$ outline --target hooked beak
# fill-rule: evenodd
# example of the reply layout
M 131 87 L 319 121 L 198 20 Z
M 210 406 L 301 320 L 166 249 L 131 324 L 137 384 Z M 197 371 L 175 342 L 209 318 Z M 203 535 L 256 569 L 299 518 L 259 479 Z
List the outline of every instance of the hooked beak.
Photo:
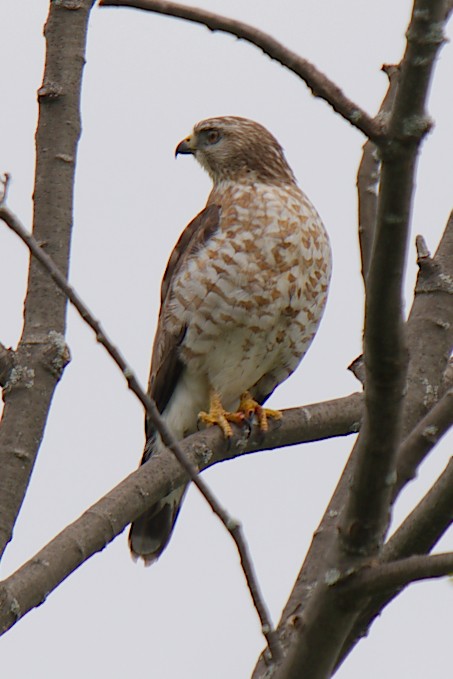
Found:
M 180 154 L 194 154 L 196 149 L 196 148 L 193 144 L 193 139 L 191 135 L 179 143 L 175 150 L 175 157 Z

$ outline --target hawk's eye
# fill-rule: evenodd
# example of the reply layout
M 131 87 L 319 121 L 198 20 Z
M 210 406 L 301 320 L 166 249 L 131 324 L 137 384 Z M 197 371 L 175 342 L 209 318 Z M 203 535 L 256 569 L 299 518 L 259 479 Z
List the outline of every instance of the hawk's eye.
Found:
M 209 144 L 215 144 L 220 138 L 220 133 L 217 129 L 212 129 L 207 131 L 206 137 Z

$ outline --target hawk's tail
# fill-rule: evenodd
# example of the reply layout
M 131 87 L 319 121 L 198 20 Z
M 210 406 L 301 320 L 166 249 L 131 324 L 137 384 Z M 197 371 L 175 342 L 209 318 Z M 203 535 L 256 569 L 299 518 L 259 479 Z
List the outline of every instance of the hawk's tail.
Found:
M 188 485 L 184 485 L 172 492 L 157 503 L 132 523 L 129 534 L 129 546 L 134 559 L 142 558 L 146 566 L 150 565 L 159 558 L 169 541 Z

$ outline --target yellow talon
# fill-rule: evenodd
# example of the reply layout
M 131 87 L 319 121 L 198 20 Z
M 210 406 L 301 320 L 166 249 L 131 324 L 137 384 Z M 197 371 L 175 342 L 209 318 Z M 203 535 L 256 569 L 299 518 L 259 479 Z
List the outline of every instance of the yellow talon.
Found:
M 198 417 L 206 426 L 218 425 L 226 438 L 232 438 L 233 432 L 230 423 L 242 424 L 245 418 L 243 412 L 238 412 L 234 413 L 226 411 L 223 407 L 219 396 L 216 392 L 212 392 L 210 399 L 210 403 L 209 412 L 200 411 Z
M 201 411 L 198 415 L 199 420 L 208 426 L 216 425 L 220 427 L 223 433 L 226 438 L 232 438 L 233 432 L 230 423 L 243 424 L 245 420 L 249 420 L 255 415 L 258 421 L 258 426 L 262 432 L 267 432 L 269 428 L 268 419 L 281 419 L 282 415 L 280 411 L 265 408 L 255 401 L 249 392 L 245 392 L 241 395 L 239 407 L 237 412 L 232 412 L 226 411 L 223 407 L 219 396 L 216 392 L 212 392 L 210 397 L 209 412 Z
M 254 415 L 256 415 L 258 421 L 258 425 L 261 431 L 267 432 L 269 427 L 268 418 L 275 419 L 282 419 L 282 413 L 277 410 L 268 409 L 263 407 L 257 402 L 253 398 L 249 392 L 244 392 L 241 397 L 238 411 L 243 413 L 248 420 Z

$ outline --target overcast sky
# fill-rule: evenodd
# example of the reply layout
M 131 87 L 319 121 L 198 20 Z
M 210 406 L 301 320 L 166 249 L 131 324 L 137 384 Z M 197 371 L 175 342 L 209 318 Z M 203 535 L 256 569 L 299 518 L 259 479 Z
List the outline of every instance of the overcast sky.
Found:
M 77 169 L 74 237 L 71 262 L 71 280 L 146 385 L 158 308 L 160 280 L 172 247 L 184 225 L 203 207 L 209 188 L 209 179 L 191 157 L 174 158 L 174 148 L 200 118 L 231 114 L 257 119 L 278 138 L 300 183 L 323 217 L 333 245 L 334 271 L 327 310 L 317 338 L 296 374 L 275 392 L 269 405 L 281 408 L 347 395 L 359 387 L 346 367 L 361 351 L 363 296 L 357 238 L 355 177 L 364 138 L 321 101 L 313 98 L 304 83 L 250 45 L 182 21 L 131 10 L 96 9 L 92 11 L 82 100 L 83 128 Z M 133 564 L 123 535 L 78 570 L 48 600 L 0 640 L 1 666 L 8 679 L 148 676 L 158 679 L 235 679 L 249 676 L 263 644 L 257 618 L 244 583 L 234 545 L 197 492 L 190 490 L 169 548 L 150 570 Z M 73 357 L 57 390 L 44 441 L 27 496 L 1 568 L 2 578 L 14 570 L 65 526 L 136 467 L 143 448 L 143 413 L 119 372 L 76 315 L 69 310 L 68 340 Z M 217 466 L 204 475 L 229 511 L 243 523 L 267 603 L 277 622 L 312 536 L 353 444 L 348 438 L 265 453 Z M 368 3 L 361 0 L 248 0 L 206 0 L 197 4 L 256 25 L 312 61 L 370 113 L 376 112 L 387 86 L 380 65 L 400 61 L 411 3 L 407 0 Z M 338 674 L 339 679 L 452 676 L 453 587 L 446 580 L 414 586 L 386 610 Z M 47 0 L 0 3 L 3 104 L 0 108 L 0 169 L 13 175 L 8 204 L 30 226 L 37 91 L 42 79 L 44 48 L 42 28 L 47 12 Z M 441 53 L 428 110 L 437 124 L 424 146 L 417 179 L 418 191 L 413 214 L 413 234 L 423 233 L 434 250 L 453 204 L 452 178 L 453 56 L 449 43 Z M 27 261 L 25 247 L 0 224 L 1 342 L 14 346 L 20 336 Z M 443 468 L 451 451 L 452 435 L 424 465 L 419 479 L 405 492 L 396 509 L 395 522 L 409 510 Z M 411 244 L 407 304 L 410 309 L 415 253 Z M 439 544 L 439 549 L 453 549 L 452 533 Z

